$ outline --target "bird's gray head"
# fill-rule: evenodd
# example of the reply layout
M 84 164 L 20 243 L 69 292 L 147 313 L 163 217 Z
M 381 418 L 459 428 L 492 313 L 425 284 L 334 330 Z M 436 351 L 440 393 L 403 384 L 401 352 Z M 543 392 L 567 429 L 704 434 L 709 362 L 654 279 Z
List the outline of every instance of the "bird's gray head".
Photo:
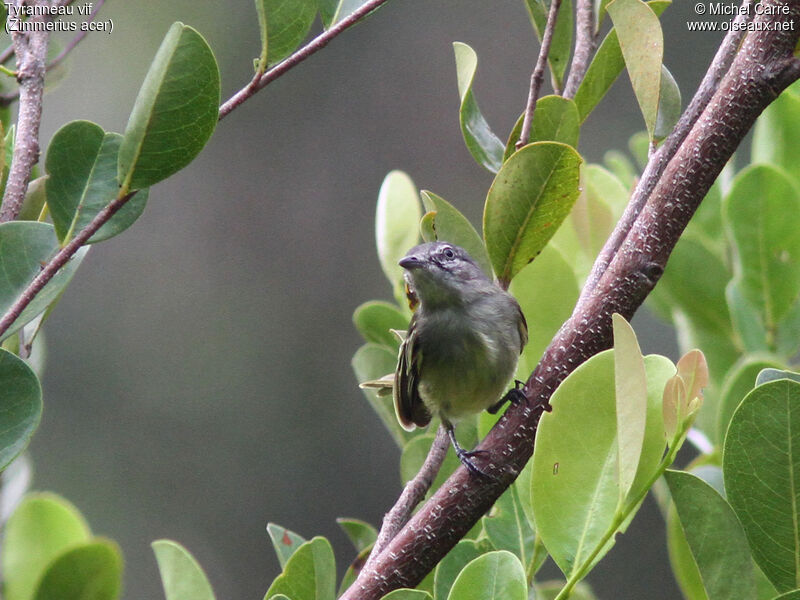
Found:
M 406 271 L 406 279 L 413 291 L 419 298 L 423 305 L 457 304 L 469 299 L 470 294 L 485 291 L 487 285 L 493 285 L 482 270 L 463 248 L 450 243 L 439 241 L 419 245 L 409 250 L 406 256 L 398 262 Z

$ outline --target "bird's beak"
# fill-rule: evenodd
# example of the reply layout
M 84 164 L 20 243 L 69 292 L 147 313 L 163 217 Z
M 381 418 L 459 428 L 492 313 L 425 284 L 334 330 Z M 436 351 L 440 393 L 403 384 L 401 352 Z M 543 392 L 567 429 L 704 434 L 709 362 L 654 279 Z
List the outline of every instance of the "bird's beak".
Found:
M 399 265 L 405 269 L 409 270 L 413 269 L 418 268 L 422 265 L 422 260 L 418 257 L 414 255 L 408 255 L 403 258 L 399 261 Z

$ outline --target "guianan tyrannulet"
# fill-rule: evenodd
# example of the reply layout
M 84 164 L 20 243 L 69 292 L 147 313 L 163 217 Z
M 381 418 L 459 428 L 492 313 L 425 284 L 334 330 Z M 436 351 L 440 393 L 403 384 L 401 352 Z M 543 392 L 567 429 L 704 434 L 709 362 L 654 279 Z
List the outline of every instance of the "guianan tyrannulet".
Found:
M 411 304 L 418 304 L 401 347 L 393 383 L 393 396 L 398 421 L 407 430 L 428 425 L 433 416 L 438 416 L 446 429 L 459 459 L 474 474 L 482 473 L 469 458 L 474 455 L 460 447 L 454 436 L 453 423 L 464 416 L 475 414 L 485 409 L 496 412 L 505 400 L 518 398 L 522 393 L 515 389 L 502 396 L 515 371 L 519 356 L 528 339 L 526 321 L 516 300 L 487 277 L 482 270 L 463 248 L 446 242 L 433 242 L 415 246 L 398 262 L 405 270 L 405 278 Z

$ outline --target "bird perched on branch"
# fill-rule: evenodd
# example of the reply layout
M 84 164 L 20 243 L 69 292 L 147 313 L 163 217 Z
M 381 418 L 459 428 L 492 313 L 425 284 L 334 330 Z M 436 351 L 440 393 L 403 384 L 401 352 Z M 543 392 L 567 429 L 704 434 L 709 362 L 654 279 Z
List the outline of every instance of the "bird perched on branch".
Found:
M 486 409 L 495 413 L 507 399 L 514 401 L 524 396 L 516 386 L 504 396 L 504 392 L 516 369 L 519 356 L 527 341 L 527 324 L 518 303 L 511 295 L 492 282 L 463 248 L 441 241 L 414 246 L 399 263 L 404 269 L 410 304 L 416 308 L 399 351 L 398 364 L 391 382 L 397 419 L 405 430 L 427 426 L 434 415 L 439 417 L 462 464 L 473 474 L 483 474 L 470 459 L 477 453 L 464 450 L 457 442 L 454 433 L 454 425 L 459 419 Z M 366 382 L 363 387 L 381 387 L 378 382 L 388 383 L 386 378 L 373 382 Z

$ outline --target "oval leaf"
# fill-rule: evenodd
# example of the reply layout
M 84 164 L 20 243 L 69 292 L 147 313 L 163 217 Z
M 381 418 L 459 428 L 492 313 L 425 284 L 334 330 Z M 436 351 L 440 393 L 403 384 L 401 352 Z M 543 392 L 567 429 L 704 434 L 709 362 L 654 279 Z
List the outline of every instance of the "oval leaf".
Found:
M 392 285 L 398 302 L 405 302 L 405 295 L 403 289 L 403 271 L 397 262 L 406 255 L 409 249 L 417 244 L 419 239 L 419 222 L 422 216 L 422 212 L 416 187 L 410 177 L 404 172 L 396 170 L 387 174 L 381 186 L 377 203 L 375 229 L 377 250 L 382 269 Z
M 779 592 L 789 591 L 800 586 L 800 533 L 797 525 L 800 520 L 797 501 L 800 496 L 800 480 L 797 463 L 792 457 L 800 455 L 800 384 L 789 380 L 779 380 L 757 387 L 747 395 L 733 415 L 725 440 L 723 456 L 723 471 L 728 500 L 739 518 L 747 536 L 754 559 Z
M 382 597 L 382 600 L 431 600 L 431 595 L 427 592 L 422 590 L 408 589 L 397 589 Z
M 654 11 L 646 4 L 640 0 L 615 0 L 606 8 L 614 23 L 623 57 L 629 74 L 633 89 L 641 110 L 649 136 L 653 140 L 658 111 L 663 50 L 663 35 L 660 23 Z
M 755 163 L 765 163 L 780 166 L 790 173 L 796 183 L 800 183 L 800 163 L 797 159 L 797 141 L 800 137 L 800 86 L 794 85 L 785 91 L 765 109 L 755 124 L 752 146 L 751 161 Z
M 152 547 L 157 561 L 165 594 L 166 600 L 214 600 L 214 593 L 206 575 L 200 565 L 188 551 L 176 542 L 169 540 L 159 540 L 152 543 Z
M 27 496 L 12 515 L 6 526 L 3 544 L 2 559 L 4 578 L 4 597 L 8 600 L 28 600 L 33 597 L 37 586 L 49 564 L 58 556 L 71 547 L 87 542 L 90 538 L 89 528 L 81 515 L 73 505 L 56 495 L 39 493 Z
M 448 596 L 449 600 L 527 600 L 527 586 L 524 569 L 518 558 L 509 552 L 505 551 L 496 551 L 485 554 L 470 562 L 461 572 L 456 579 Z
M 46 181 L 47 202 L 59 240 L 64 244 L 91 221 L 97 213 L 116 197 L 119 191 L 117 176 L 118 151 L 123 137 L 115 133 L 106 133 L 96 124 L 86 121 L 72 121 L 57 131 L 48 148 L 45 167 L 49 176 Z M 137 194 L 122 208 L 90 239 L 90 243 L 104 240 L 125 230 L 142 214 L 147 198 L 147 191 L 143 190 Z
M 464 248 L 483 270 L 486 275 L 491 278 L 493 274 L 485 245 L 480 236 L 467 218 L 452 205 L 442 198 L 429 191 L 421 191 L 421 197 L 424 205 L 429 214 L 433 213 L 431 225 L 435 236 L 434 240 L 448 241 Z
M 499 170 L 503 160 L 504 146 L 498 137 L 494 134 L 480 111 L 473 94 L 472 88 L 475 72 L 477 68 L 477 55 L 471 47 L 458 41 L 453 44 L 455 55 L 460 103 L 459 117 L 462 132 L 467 148 L 477 163 L 495 174 Z
M 656 140 L 660 140 L 666 137 L 671 133 L 681 114 L 681 94 L 677 83 L 672 75 L 666 67 L 662 65 L 661 70 L 659 101 L 656 124 L 655 125 L 654 136 Z
M 329 542 L 325 538 L 316 537 L 299 547 L 286 564 L 282 574 L 277 577 L 270 587 L 265 596 L 266 600 L 277 594 L 284 594 L 293 600 L 334 600 L 336 575 L 335 561 L 332 549 Z
M 358 553 L 373 545 L 377 539 L 378 531 L 370 524 L 358 519 L 337 518 L 336 522 L 348 537 Z
M 579 135 L 580 121 L 577 106 L 572 100 L 558 96 L 549 95 L 538 99 L 536 104 L 535 115 L 532 125 L 529 142 L 546 141 L 553 141 L 567 144 L 577 149 Z M 518 120 L 506 144 L 503 161 L 507 160 L 516 150 L 516 144 L 519 139 L 524 119 L 524 113 Z
M 203 148 L 213 132 L 217 122 L 220 97 L 220 80 L 218 67 L 213 52 L 204 39 L 196 30 L 177 21 L 172 26 L 163 41 L 144 80 L 131 113 L 119 151 L 118 177 L 124 191 L 147 188 L 173 174 L 189 164 Z
M 488 193 L 484 212 L 483 227 L 487 248 L 495 273 L 502 284 L 507 286 L 516 274 L 539 254 L 569 213 L 579 193 L 579 173 L 582 160 L 576 151 L 568 145 L 551 142 L 539 142 L 525 146 L 509 158 L 498 173 Z
M 668 470 L 665 475 L 682 527 L 700 573 L 704 587 L 710 599 L 740 598 L 754 598 L 756 589 L 752 563 L 746 537 L 732 508 L 710 485 L 690 473 Z
M 636 476 L 644 439 L 647 413 L 647 381 L 643 357 L 633 327 L 620 315 L 616 313 L 612 314 L 615 364 L 614 371 L 615 382 L 619 489 L 620 494 L 619 501 L 622 506 Z
M 283 569 L 290 558 L 299 547 L 306 542 L 306 539 L 287 529 L 273 523 L 268 523 L 267 527 L 267 531 L 270 537 L 281 567 Z
M 42 267 L 61 248 L 52 225 L 35 222 L 8 222 L 0 224 L 0 314 L 5 314 L 22 293 L 40 272 Z M 80 264 L 89 248 L 81 248 L 35 297 L 9 329 L 0 336 L 0 340 L 7 338 L 47 308 L 62 293 Z
M 356 308 L 353 317 L 355 327 L 367 342 L 373 342 L 384 346 L 396 352 L 399 342 L 391 330 L 406 330 L 408 326 L 408 318 L 396 305 L 380 301 L 369 301 Z
M 800 293 L 800 238 L 797 234 L 797 221 L 790 217 L 800 214 L 800 195 L 796 186 L 784 172 L 768 165 L 754 165 L 739 173 L 728 196 L 724 200 L 723 217 L 737 248 L 735 266 L 735 280 L 742 294 L 761 314 L 766 329 L 773 332 L 781 319 L 787 315 Z
M 266 23 L 266 32 L 261 25 L 262 47 L 262 55 L 269 64 L 275 64 L 293 52 L 308 34 L 316 15 L 317 8 L 315 0 L 255 0 L 260 23 Z
M 40 421 L 42 409 L 42 391 L 37 377 L 27 363 L 10 352 L 0 348 L 0 406 L 4 407 L 0 413 L 0 472 L 25 449 Z
M 559 89 L 563 88 L 565 76 L 572 48 L 573 22 L 572 0 L 562 0 L 551 42 L 550 51 L 548 55 L 548 62 L 555 86 Z M 531 22 L 538 37 L 541 42 L 546 27 L 549 5 L 542 0 L 525 0 Z
M 491 549 L 491 545 L 484 540 L 480 542 L 473 540 L 461 540 L 440 562 L 436 567 L 434 579 L 434 596 L 436 600 L 446 600 L 456 578 L 466 565 Z
M 118 547 L 110 540 L 97 540 L 68 550 L 53 561 L 44 574 L 33 597 L 34 600 L 114 600 L 119 597 L 121 590 L 123 563 Z

